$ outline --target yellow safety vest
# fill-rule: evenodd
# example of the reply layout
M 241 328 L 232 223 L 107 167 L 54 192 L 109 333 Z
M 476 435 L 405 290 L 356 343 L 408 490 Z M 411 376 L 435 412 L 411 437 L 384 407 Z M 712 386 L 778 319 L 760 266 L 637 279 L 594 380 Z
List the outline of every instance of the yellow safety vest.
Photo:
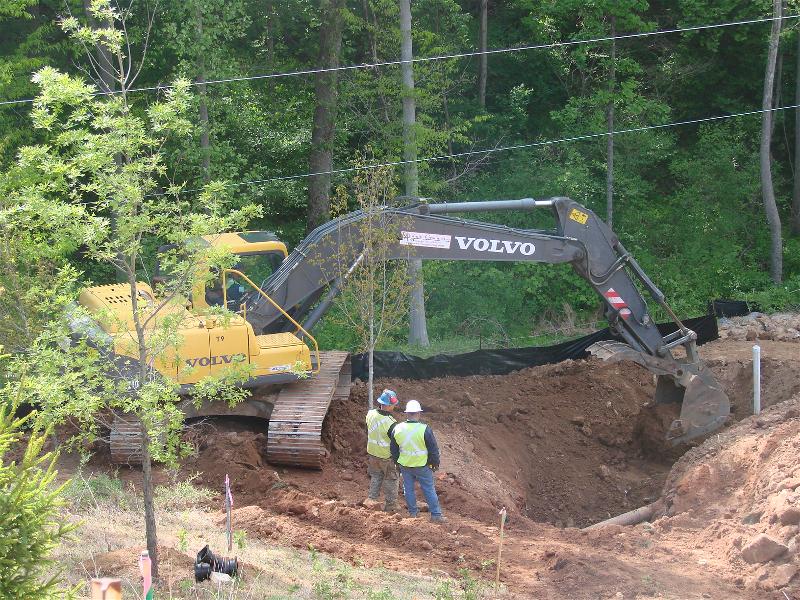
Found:
M 428 461 L 428 453 L 424 438 L 424 436 L 427 425 L 423 423 L 415 422 L 402 422 L 395 426 L 393 432 L 394 438 L 398 445 L 400 450 L 398 462 L 400 465 L 408 467 L 416 467 L 425 466 Z
M 367 449 L 367 453 L 378 458 L 386 459 L 390 458 L 390 443 L 388 435 L 388 428 L 397 421 L 393 417 L 380 414 L 377 409 L 371 409 L 366 416 L 366 421 L 368 432 Z

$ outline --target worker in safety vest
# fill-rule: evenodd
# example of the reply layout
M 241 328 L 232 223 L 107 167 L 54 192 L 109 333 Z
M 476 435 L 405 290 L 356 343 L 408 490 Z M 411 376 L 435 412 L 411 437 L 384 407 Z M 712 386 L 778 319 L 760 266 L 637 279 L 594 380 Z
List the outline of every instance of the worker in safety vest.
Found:
M 370 478 L 369 496 L 364 505 L 371 506 L 376 505 L 380 494 L 381 487 L 383 487 L 385 499 L 384 510 L 388 512 L 396 511 L 396 506 L 398 494 L 398 475 L 395 463 L 391 460 L 390 443 L 387 431 L 397 423 L 391 413 L 399 402 L 395 392 L 387 389 L 383 391 L 377 400 L 379 408 L 369 410 L 366 416 L 367 435 L 368 471 Z
M 428 505 L 432 521 L 437 522 L 445 522 L 435 488 L 434 473 L 439 468 L 440 458 L 438 446 L 431 427 L 419 421 L 422 410 L 420 403 L 416 400 L 408 400 L 406 407 L 407 420 L 391 427 L 389 431 L 390 447 L 393 460 L 399 464 L 403 482 L 404 494 L 410 517 L 418 517 L 418 510 L 413 482 L 418 481 Z

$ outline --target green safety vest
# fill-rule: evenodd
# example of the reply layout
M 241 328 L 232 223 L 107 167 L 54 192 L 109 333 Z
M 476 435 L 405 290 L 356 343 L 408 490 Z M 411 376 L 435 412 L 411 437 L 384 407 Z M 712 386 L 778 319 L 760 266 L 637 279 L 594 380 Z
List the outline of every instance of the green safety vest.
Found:
M 397 421 L 393 417 L 380 414 L 377 409 L 371 409 L 366 416 L 366 421 L 368 432 L 367 449 L 367 453 L 378 458 L 387 459 L 391 457 L 390 448 L 390 443 L 388 435 L 388 428 Z
M 395 426 L 393 432 L 394 438 L 398 445 L 400 450 L 398 462 L 400 465 L 408 467 L 416 467 L 425 466 L 428 461 L 428 454 L 427 447 L 425 443 L 424 436 L 427 425 L 423 423 L 415 422 L 402 422 Z

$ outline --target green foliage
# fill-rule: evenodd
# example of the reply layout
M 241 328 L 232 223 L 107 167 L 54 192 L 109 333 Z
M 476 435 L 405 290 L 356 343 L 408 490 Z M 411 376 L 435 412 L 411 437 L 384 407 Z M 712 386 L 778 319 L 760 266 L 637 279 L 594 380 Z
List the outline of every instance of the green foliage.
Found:
M 6 0 L 0 7 L 0 20 L 10 18 L 31 18 L 31 14 L 27 12 L 28 8 L 36 4 L 38 0 Z
M 247 532 L 243 530 L 237 530 L 233 532 L 233 540 L 239 550 L 244 550 L 247 544 Z
M 15 417 L 19 395 L 18 387 L 12 385 L 0 389 L 1 400 L 0 405 L 0 528 L 3 532 L 0 543 L 0 598 L 39 598 L 43 599 L 73 597 L 72 593 L 59 588 L 60 575 L 57 563 L 50 557 L 50 553 L 74 527 L 60 519 L 59 510 L 63 503 L 66 484 L 56 485 L 55 453 L 42 451 L 51 431 L 35 429 L 35 413 L 21 418 Z M 25 438 L 23 431 L 32 425 L 34 429 Z M 22 448 L 21 456 L 16 454 Z
M 329 559 L 320 557 L 318 553 L 310 546 L 312 566 L 312 571 L 315 577 L 312 589 L 314 593 L 314 597 L 320 600 L 343 600 L 349 598 L 354 585 L 350 568 L 346 565 L 342 565 L 336 570 L 331 569 L 332 563 Z
M 56 239 L 80 239 L 88 257 L 116 268 L 130 284 L 135 331 L 129 340 L 118 339 L 116 349 L 139 360 L 120 376 L 109 378 L 104 355 L 82 341 L 66 350 L 57 342 L 67 334 L 57 322 L 31 345 L 36 355 L 28 391 L 55 423 L 71 417 L 84 424 L 83 432 L 91 438 L 96 432 L 94 416 L 100 408 L 109 407 L 137 414 L 143 422 L 154 457 L 171 463 L 183 449 L 177 434 L 183 418 L 176 406 L 178 388 L 146 366 L 156 361 L 169 361 L 182 341 L 178 330 L 187 313 L 179 308 L 198 277 L 207 276 L 209 268 L 224 268 L 233 263 L 233 257 L 191 242 L 203 235 L 237 228 L 259 212 L 255 206 L 229 209 L 221 182 L 210 182 L 195 196 L 181 193 L 181 187 L 168 180 L 161 148 L 171 140 L 189 137 L 194 129 L 186 114 L 191 104 L 188 81 L 178 79 L 159 102 L 152 103 L 143 111 L 135 111 L 126 96 L 96 97 L 92 86 L 47 66 L 36 73 L 33 80 L 42 88 L 32 111 L 33 126 L 50 134 L 50 143 L 21 148 L 18 161 L 8 176 L 8 214 L 39 217 L 16 220 L 22 235 L 16 256 L 20 263 L 48 251 L 62 257 L 68 250 L 40 243 L 43 232 L 60 231 L 59 222 L 70 218 L 75 230 Z M 137 281 L 140 261 L 152 238 L 176 245 L 182 252 L 162 257 L 174 277 L 156 287 L 158 302 Z M 64 29 L 81 42 L 100 45 L 118 56 L 121 70 L 129 57 L 123 56 L 121 29 L 85 27 L 73 16 L 63 22 Z M 231 383 L 247 377 L 244 367 L 199 385 L 197 402 L 209 395 L 236 403 L 245 393 Z M 95 18 L 102 22 L 122 22 L 123 17 L 104 0 L 92 3 Z M 72 320 L 103 319 L 111 329 L 126 330 L 131 326 L 112 315 L 82 315 L 76 308 Z M 60 286 L 58 300 L 69 296 L 69 286 Z M 199 275 L 199 264 L 205 265 L 204 275 Z M 124 71 L 119 71 L 119 82 L 124 81 Z M 129 385 L 136 393 L 123 393 Z
M 156 503 L 162 510 L 187 510 L 195 508 L 201 508 L 211 500 L 216 494 L 210 489 L 194 484 L 197 475 L 189 478 L 172 482 L 166 485 L 160 485 L 155 487 L 155 497 Z
M 396 600 L 396 596 L 387 588 L 380 590 L 369 590 L 366 596 L 366 600 Z
M 183 180 L 189 190 L 217 180 L 211 196 L 221 196 L 225 182 L 259 181 L 229 188 L 224 207 L 240 209 L 255 203 L 263 209 L 253 225 L 274 230 L 291 246 L 305 235 L 306 179 L 268 180 L 306 172 L 314 105 L 313 76 L 226 82 L 189 95 L 185 82 L 172 99 L 155 92 L 129 94 L 128 103 L 87 97 L 89 86 L 42 72 L 59 91 L 33 107 L 38 127 L 31 128 L 26 106 L 0 108 L 0 163 L 5 167 L 21 156 L 0 182 L 0 237 L 18 222 L 8 209 L 25 205 L 13 197 L 41 196 L 26 216 L 47 209 L 30 239 L 16 240 L 12 254 L 0 249 L 0 309 L 28 327 L 18 335 L 8 322 L 0 323 L 0 341 L 16 351 L 27 347 L 71 292 L 75 279 L 111 282 L 117 269 L 95 260 L 77 240 L 100 244 L 94 221 L 68 217 L 52 198 L 69 196 L 71 206 L 97 206 L 96 216 L 109 220 L 114 203 L 96 192 L 98 185 L 127 189 L 108 161 L 115 151 L 136 151 L 159 116 L 177 128 L 159 139 L 159 163 L 136 162 L 144 196 L 154 189 L 167 191 L 177 214 L 202 210 L 207 197 L 174 194 Z M 486 108 L 477 105 L 477 59 L 467 58 L 415 63 L 419 154 L 431 156 L 605 131 L 607 107 L 613 102 L 617 130 L 758 108 L 769 25 L 753 24 L 617 42 L 614 85 L 609 86 L 610 42 L 605 42 L 490 55 Z M 698 314 L 713 296 L 761 297 L 775 309 L 792 305 L 791 289 L 774 288 L 765 275 L 769 246 L 760 201 L 757 155 L 758 115 L 696 126 L 615 135 L 615 230 L 682 315 Z M 94 3 L 98 23 L 110 18 L 118 29 L 86 28 L 82 2 L 14 0 L 0 8 L 0 100 L 32 97 L 37 91 L 29 76 L 49 64 L 65 77 L 93 43 L 115 51 L 123 17 L 133 45 L 122 53 L 126 61 L 140 50 L 149 31 L 148 51 L 135 85 L 155 86 L 179 77 L 213 79 L 312 68 L 317 59 L 320 22 L 316 1 L 199 0 L 162 2 L 154 16 L 145 4 L 134 4 L 122 15 L 103 2 Z M 582 320 L 593 320 L 598 301 L 583 282 L 564 269 L 506 264 L 425 265 L 431 336 L 451 337 L 473 319 L 494 320 L 508 335 L 527 335 L 544 314 L 568 303 Z M 569 195 L 604 215 L 606 139 L 600 138 L 528 150 L 459 157 L 420 164 L 423 195 L 451 199 Z M 664 5 L 643 1 L 514 0 L 490 6 L 489 48 L 608 36 L 612 17 L 620 34 L 761 17 L 769 13 L 769 2 L 682 0 Z M 342 71 L 339 75 L 339 108 L 333 152 L 334 168 L 347 168 L 370 145 L 376 163 L 401 156 L 400 68 L 393 66 Z M 345 3 L 341 64 L 394 60 L 399 54 L 398 6 L 394 0 Z M 414 50 L 417 56 L 456 53 L 477 47 L 476 4 L 449 0 L 412 2 Z M 785 221 L 789 216 L 794 148 L 791 111 L 778 111 L 773 150 L 778 203 Z M 782 44 L 781 102 L 792 104 L 797 31 L 786 23 Z M 335 310 L 318 331 L 324 346 L 356 349 L 360 342 Z M 203 171 L 198 113 L 202 102 L 209 112 L 210 171 Z M 106 151 L 97 151 L 100 130 L 85 127 L 91 114 L 101 123 L 136 134 L 105 137 Z M 795 241 L 787 238 L 784 258 L 787 281 L 800 274 Z M 524 227 L 541 227 L 538 216 L 491 216 L 496 220 Z M 163 235 L 150 232 L 141 239 L 140 257 L 147 262 Z M 39 155 L 44 147 L 73 154 L 72 163 L 46 161 Z M 52 250 L 45 261 L 29 250 L 43 245 Z M 349 185 L 351 174 L 334 174 L 333 185 Z M 67 15 L 68 38 L 58 26 L 58 15 Z M 56 223 L 71 224 L 71 234 L 58 235 Z M 389 334 L 383 344 L 400 343 L 404 334 Z M 54 178 L 43 193 L 42 170 Z M 53 278 L 58 286 L 36 285 Z M 178 111 L 162 115 L 165 104 Z
M 408 313 L 409 295 L 412 287 L 405 261 L 390 260 L 402 230 L 407 227 L 401 220 L 383 211 L 383 207 L 391 204 L 396 194 L 393 170 L 387 166 L 357 173 L 354 177 L 353 192 L 357 209 L 362 213 L 362 218 L 350 227 L 352 233 L 340 242 L 326 278 L 343 282 L 342 290 L 335 300 L 337 311 L 331 316 L 342 319 L 337 324 L 352 331 L 359 350 L 371 356 L 377 346 L 399 330 Z M 337 204 L 333 214 L 346 213 L 348 204 L 347 191 L 341 186 L 337 191 Z M 370 359 L 368 398 L 371 407 L 373 399 L 372 381 L 373 371 Z
M 70 481 L 65 490 L 65 496 L 74 509 L 79 510 L 91 507 L 95 507 L 105 504 L 122 508 L 129 508 L 130 496 L 123 487 L 123 483 L 119 478 L 110 476 L 104 472 L 85 476 L 80 470 Z
M 177 549 L 182 552 L 188 552 L 188 531 L 182 528 L 178 531 L 177 535 L 178 539 L 177 545 Z

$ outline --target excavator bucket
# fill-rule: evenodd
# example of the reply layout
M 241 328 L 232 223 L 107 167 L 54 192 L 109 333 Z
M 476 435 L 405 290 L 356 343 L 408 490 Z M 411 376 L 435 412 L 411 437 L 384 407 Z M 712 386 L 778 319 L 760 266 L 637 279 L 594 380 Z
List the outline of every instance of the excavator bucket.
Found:
M 722 427 L 728 419 L 730 412 L 730 404 L 729 399 L 712 373 L 702 362 L 692 363 L 681 363 L 671 358 L 654 357 L 636 350 L 624 342 L 597 342 L 588 348 L 589 352 L 597 357 L 610 362 L 629 360 L 645 367 L 657 376 L 655 404 L 682 403 L 679 418 L 673 421 L 666 435 L 667 441 L 674 446 L 701 437 Z

